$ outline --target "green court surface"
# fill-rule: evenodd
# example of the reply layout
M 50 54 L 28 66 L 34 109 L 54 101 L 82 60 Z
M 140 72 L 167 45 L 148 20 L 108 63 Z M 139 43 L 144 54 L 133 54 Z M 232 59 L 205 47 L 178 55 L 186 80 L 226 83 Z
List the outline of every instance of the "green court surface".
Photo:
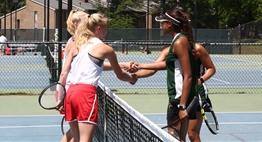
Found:
M 210 96 L 215 112 L 251 112 L 262 111 L 262 94 L 210 94 Z M 0 96 L 0 109 L 1 107 L 0 116 L 19 115 L 58 115 L 59 113 L 55 111 L 51 110 L 45 110 L 40 107 L 38 103 L 38 96 L 18 96 L 13 95 L 9 96 Z M 160 95 L 161 94 L 153 95 L 143 95 L 119 95 L 120 99 L 121 98 L 138 111 L 143 114 L 149 114 L 166 113 L 166 109 L 168 98 L 166 94 Z

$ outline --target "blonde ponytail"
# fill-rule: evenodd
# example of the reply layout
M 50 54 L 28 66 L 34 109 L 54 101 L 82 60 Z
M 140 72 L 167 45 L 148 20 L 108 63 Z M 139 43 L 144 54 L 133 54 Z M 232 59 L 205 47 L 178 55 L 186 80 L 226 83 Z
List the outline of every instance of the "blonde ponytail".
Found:
M 87 14 L 85 19 L 80 23 L 75 33 L 75 43 L 76 47 L 80 50 L 81 46 L 85 44 L 88 44 L 90 38 L 98 36 L 96 34 L 96 26 L 101 26 L 105 24 L 106 22 L 106 18 L 102 15 L 98 13 L 96 13 L 91 15 Z

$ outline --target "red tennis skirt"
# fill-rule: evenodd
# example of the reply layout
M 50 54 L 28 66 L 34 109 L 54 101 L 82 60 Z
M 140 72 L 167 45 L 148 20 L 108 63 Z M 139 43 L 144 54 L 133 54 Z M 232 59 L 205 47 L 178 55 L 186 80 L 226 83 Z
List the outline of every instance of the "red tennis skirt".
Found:
M 71 84 L 68 89 L 65 100 L 64 104 L 65 110 L 65 120 L 68 122 L 75 121 L 82 122 L 86 122 L 90 123 L 97 124 L 98 118 L 98 101 L 96 93 L 96 87 L 91 85 L 83 84 L 75 84 L 77 85 Z

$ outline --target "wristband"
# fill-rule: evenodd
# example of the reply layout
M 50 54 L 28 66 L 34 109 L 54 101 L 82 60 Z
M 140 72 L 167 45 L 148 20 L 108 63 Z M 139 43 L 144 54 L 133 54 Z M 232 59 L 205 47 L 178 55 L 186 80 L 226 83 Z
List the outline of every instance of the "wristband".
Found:
M 186 106 L 182 106 L 179 104 L 178 103 L 177 107 L 182 110 L 185 110 L 186 108 Z
M 205 81 L 202 77 L 201 77 L 200 80 L 202 85 Z

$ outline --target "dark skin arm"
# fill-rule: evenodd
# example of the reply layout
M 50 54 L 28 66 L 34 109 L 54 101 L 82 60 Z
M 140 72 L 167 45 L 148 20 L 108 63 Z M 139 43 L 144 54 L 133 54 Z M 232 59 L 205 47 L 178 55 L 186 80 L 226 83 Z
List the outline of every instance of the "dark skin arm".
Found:
M 166 66 L 165 61 L 160 61 L 162 62 L 157 62 L 145 64 L 133 64 L 136 66 L 133 66 L 133 67 L 141 69 L 154 70 L 166 70 Z
M 165 48 L 167 49 L 164 49 L 156 60 L 155 62 L 151 63 L 144 63 L 146 64 L 141 63 L 137 63 L 131 62 L 131 68 L 138 69 L 143 69 L 146 71 L 142 71 L 142 72 L 138 74 L 141 77 L 145 77 L 153 75 L 157 70 L 166 70 L 165 58 L 167 55 L 169 48 Z
M 188 40 L 184 37 L 182 37 L 178 39 L 177 40 L 174 44 L 174 47 L 172 48 L 172 52 L 177 55 L 178 59 L 180 63 L 181 69 L 183 73 L 183 84 L 181 97 L 180 101 L 180 105 L 182 106 L 186 106 L 186 105 L 190 91 L 192 79 L 192 75 L 190 63 L 188 49 L 187 49 L 189 46 Z M 179 113 L 179 118 L 182 120 L 184 120 L 188 115 L 186 110 L 180 110 Z
M 138 78 L 143 78 L 151 76 L 155 74 L 158 70 L 148 70 L 145 69 L 141 70 L 138 72 L 136 74 Z M 166 47 L 166 48 L 162 50 L 162 51 L 158 57 L 154 62 L 154 63 L 159 62 L 165 61 L 165 59 L 167 55 L 170 48 L 168 47 Z
M 212 77 L 215 74 L 216 70 L 216 69 L 208 53 L 205 48 L 201 45 L 200 44 L 196 44 L 196 49 L 199 53 L 199 58 L 203 65 L 206 69 L 206 71 L 204 75 L 202 77 L 205 81 Z M 201 83 L 200 79 L 198 79 L 198 85 L 202 84 Z

